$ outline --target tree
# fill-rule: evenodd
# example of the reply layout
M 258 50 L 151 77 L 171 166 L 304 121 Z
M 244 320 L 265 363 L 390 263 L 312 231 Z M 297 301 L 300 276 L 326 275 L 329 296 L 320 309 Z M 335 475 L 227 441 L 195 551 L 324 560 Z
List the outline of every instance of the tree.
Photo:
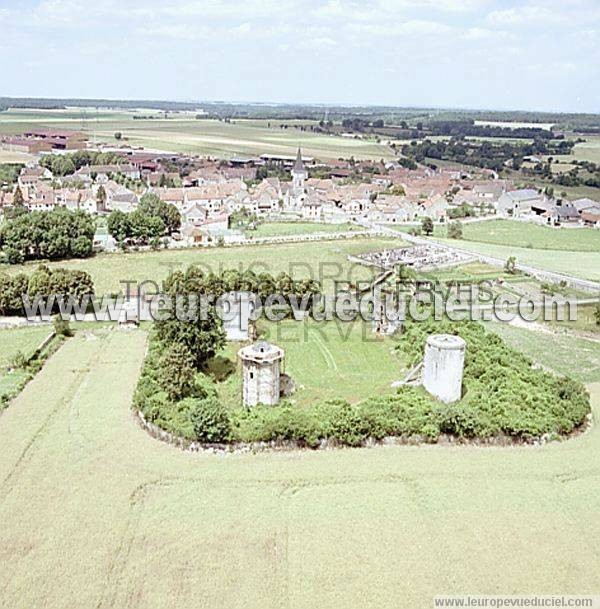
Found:
M 114 134 L 114 138 L 117 140 L 121 140 L 122 138 L 122 133 L 120 132 L 115 132 Z
M 190 416 L 196 437 L 200 442 L 217 443 L 225 442 L 229 440 L 231 433 L 231 423 L 227 412 L 223 406 L 216 397 L 210 397 L 200 400 L 196 400 L 192 407 Z
M 173 313 L 167 320 L 159 320 L 155 322 L 158 338 L 166 344 L 178 343 L 188 348 L 193 357 L 195 367 L 200 368 L 225 344 L 225 334 L 222 327 L 222 322 L 213 307 L 207 307 L 206 311 L 199 311 L 192 320 L 178 319 Z M 181 302 L 186 311 L 189 306 L 189 299 L 181 294 Z
M 24 205 L 24 198 L 22 192 L 22 191 L 19 185 L 17 185 L 13 196 L 13 203 L 14 207 L 23 207 Z
M 158 372 L 160 384 L 167 393 L 171 400 L 177 401 L 189 396 L 193 389 L 196 372 L 194 365 L 194 357 L 185 345 L 179 343 L 175 343 L 166 348 L 160 359 Z
M 516 258 L 515 256 L 511 256 L 506 260 L 505 264 L 504 269 L 506 273 L 511 274 L 515 274 L 516 272 Z
M 103 185 L 100 185 L 97 191 L 96 199 L 98 212 L 102 212 L 106 211 L 106 203 L 107 197 L 106 192 Z
M 453 221 L 448 226 L 448 237 L 452 239 L 462 239 L 463 233 L 462 224 L 458 221 Z
M 594 312 L 595 322 L 596 320 L 596 325 L 600 326 L 600 300 L 595 306 Z
M 164 227 L 164 232 L 171 234 L 179 229 L 181 224 L 181 217 L 179 212 L 176 207 L 163 201 L 154 193 L 147 193 L 141 198 L 138 210 L 148 216 L 158 217 L 162 220 Z
M 434 230 L 433 220 L 429 217 L 424 217 L 422 220 L 422 226 L 421 224 L 422 232 L 426 235 L 432 235 Z
M 109 215 L 107 221 L 107 226 L 109 234 L 119 243 L 123 243 L 127 238 L 131 236 L 131 229 L 128 214 L 125 213 L 119 210 L 114 210 Z

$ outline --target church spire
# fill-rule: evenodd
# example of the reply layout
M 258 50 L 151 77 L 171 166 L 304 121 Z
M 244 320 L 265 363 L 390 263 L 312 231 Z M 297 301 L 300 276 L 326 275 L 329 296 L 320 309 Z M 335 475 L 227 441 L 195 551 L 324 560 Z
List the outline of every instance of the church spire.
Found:
M 295 165 L 294 166 L 294 172 L 297 173 L 301 173 L 306 172 L 306 171 L 302 158 L 301 149 L 302 148 L 298 147 Z

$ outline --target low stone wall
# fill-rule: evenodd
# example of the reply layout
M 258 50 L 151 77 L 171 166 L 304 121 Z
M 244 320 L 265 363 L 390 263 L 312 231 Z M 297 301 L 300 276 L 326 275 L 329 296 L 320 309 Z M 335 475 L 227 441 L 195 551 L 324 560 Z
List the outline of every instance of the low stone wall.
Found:
M 56 332 L 52 331 L 40 344 L 35 350 L 31 356 L 28 361 L 30 361 L 40 355 L 52 341 L 56 336 Z

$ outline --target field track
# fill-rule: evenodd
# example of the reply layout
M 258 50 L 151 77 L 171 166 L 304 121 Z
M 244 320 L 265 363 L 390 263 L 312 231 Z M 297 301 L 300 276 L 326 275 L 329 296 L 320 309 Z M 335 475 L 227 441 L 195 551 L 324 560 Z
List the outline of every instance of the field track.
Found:
M 146 347 L 145 332 L 98 331 L 79 335 L 67 342 L 0 417 L 0 607 L 166 608 L 187 607 L 430 607 L 433 595 L 447 593 L 598 593 L 600 589 L 600 465 L 600 432 L 597 427 L 572 441 L 542 447 L 484 448 L 428 446 L 304 452 L 217 455 L 184 453 L 150 438 L 135 423 L 128 408 Z M 600 412 L 600 385 L 592 385 L 596 421 Z

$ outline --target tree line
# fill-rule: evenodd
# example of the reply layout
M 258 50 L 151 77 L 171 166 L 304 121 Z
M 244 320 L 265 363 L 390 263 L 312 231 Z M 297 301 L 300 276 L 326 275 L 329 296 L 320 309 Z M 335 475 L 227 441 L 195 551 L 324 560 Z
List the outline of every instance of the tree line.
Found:
M 51 295 L 68 298 L 73 297 L 79 302 L 84 296 L 94 294 L 94 285 L 90 274 L 84 271 L 60 268 L 52 269 L 45 265 L 40 265 L 34 272 L 28 275 L 24 273 L 19 273 L 12 275 L 5 273 L 0 273 L 0 315 L 24 315 L 23 296 L 27 296 L 31 303 L 38 296 L 44 301 Z

